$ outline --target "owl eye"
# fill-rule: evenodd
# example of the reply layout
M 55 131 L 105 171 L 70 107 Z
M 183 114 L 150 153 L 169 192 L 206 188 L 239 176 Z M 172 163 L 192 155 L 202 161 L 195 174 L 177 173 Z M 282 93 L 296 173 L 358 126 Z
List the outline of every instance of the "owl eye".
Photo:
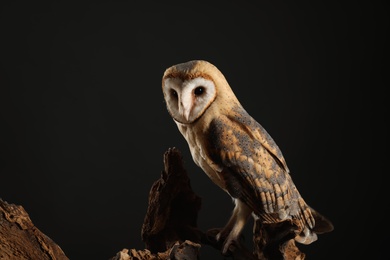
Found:
M 202 86 L 198 86 L 200 87 L 195 88 L 194 93 L 196 96 L 199 96 L 203 94 L 205 90 L 206 89 Z
M 171 95 L 175 98 L 179 97 L 178 96 L 177 92 L 176 91 L 172 89 L 171 91 Z

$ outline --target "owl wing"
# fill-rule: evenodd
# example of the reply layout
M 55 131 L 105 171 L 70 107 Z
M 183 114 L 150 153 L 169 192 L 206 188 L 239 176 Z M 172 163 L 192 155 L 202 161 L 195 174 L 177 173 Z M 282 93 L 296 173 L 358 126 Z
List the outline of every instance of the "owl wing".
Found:
M 224 180 L 225 187 L 231 196 L 241 200 L 251 207 L 256 214 L 268 222 L 279 222 L 288 218 L 294 218 L 301 222 L 307 222 L 311 228 L 315 222 L 311 214 L 292 181 L 285 161 L 278 147 L 263 127 L 247 114 L 241 114 L 240 116 L 232 117 L 221 117 L 212 121 L 208 130 L 208 145 L 207 149 L 211 167 L 220 173 L 220 177 Z

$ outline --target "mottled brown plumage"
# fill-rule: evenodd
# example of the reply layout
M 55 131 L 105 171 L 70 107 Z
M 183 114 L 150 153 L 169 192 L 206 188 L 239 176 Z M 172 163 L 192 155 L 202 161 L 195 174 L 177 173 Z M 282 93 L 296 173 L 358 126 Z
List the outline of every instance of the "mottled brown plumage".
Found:
M 224 240 L 223 253 L 227 253 L 230 244 L 237 240 L 250 214 L 253 213 L 255 218 L 260 218 L 263 223 L 275 223 L 290 220 L 296 233 L 295 240 L 300 243 L 309 244 L 316 240 L 318 234 L 333 230 L 332 223 L 309 206 L 300 195 L 292 180 L 285 160 L 278 146 L 264 128 L 253 118 L 246 111 L 236 97 L 222 73 L 213 65 L 206 61 L 191 61 L 175 65 L 165 71 L 162 84 L 163 91 L 168 110 L 188 144 L 194 161 L 210 178 L 217 185 L 231 196 L 235 202 L 235 208 L 229 221 L 216 238 Z

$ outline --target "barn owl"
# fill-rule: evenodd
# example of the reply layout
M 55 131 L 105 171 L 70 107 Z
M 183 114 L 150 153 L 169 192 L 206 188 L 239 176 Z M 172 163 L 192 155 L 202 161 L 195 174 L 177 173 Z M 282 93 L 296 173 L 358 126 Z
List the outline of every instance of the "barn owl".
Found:
M 333 225 L 330 221 L 307 204 L 300 194 L 292 180 L 288 167 L 280 149 L 268 133 L 254 118 L 250 116 L 240 103 L 221 71 L 214 65 L 207 61 L 201 60 L 193 60 L 171 66 L 165 70 L 162 80 L 162 90 L 167 109 L 187 143 L 193 160 L 215 184 L 232 197 L 235 206 L 229 220 L 216 236 L 217 240 L 222 242 L 222 254 L 228 253 L 230 244 L 236 243 L 246 223 L 251 215 L 263 223 L 277 223 L 290 220 L 294 227 L 295 241 L 304 244 L 309 244 L 317 240 L 317 234 L 333 231 Z

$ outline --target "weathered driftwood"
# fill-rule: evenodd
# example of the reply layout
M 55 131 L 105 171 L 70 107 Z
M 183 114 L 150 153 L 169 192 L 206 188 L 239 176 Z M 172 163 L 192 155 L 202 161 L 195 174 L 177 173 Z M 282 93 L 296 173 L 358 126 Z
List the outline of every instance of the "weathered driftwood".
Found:
M 149 202 L 141 232 L 141 236 L 146 248 L 145 250 L 125 249 L 119 252 L 112 260 L 120 260 L 151 259 L 155 260 L 176 259 L 182 259 L 195 260 L 199 258 L 199 251 L 203 234 L 197 227 L 197 221 L 198 213 L 201 207 L 201 199 L 193 191 L 190 185 L 190 181 L 182 163 L 182 158 L 179 150 L 172 148 L 164 153 L 164 168 L 159 179 L 152 185 L 149 195 Z
M 177 242 L 170 248 L 163 252 L 159 252 L 153 253 L 147 249 L 141 250 L 129 249 L 124 249 L 118 253 L 115 257 L 111 258 L 111 260 L 166 260 L 170 259 L 183 260 L 195 260 L 199 259 L 199 255 L 200 244 L 191 242 L 187 240 L 182 243 Z
M 190 184 L 190 180 L 183 166 L 181 154 L 177 149 L 173 148 L 164 153 L 164 168 L 159 179 L 152 185 L 149 196 L 149 204 L 142 228 L 141 235 L 147 249 L 154 253 L 164 251 L 172 247 L 177 241 L 182 242 L 189 240 L 196 243 L 200 243 L 202 234 L 197 227 L 197 221 L 198 213 L 201 207 L 201 199 L 193 191 Z
M 197 227 L 198 212 L 201 208 L 201 199 L 192 190 L 189 179 L 183 164 L 182 156 L 179 150 L 175 148 L 170 148 L 165 152 L 163 157 L 164 167 L 160 178 L 152 185 L 149 195 L 149 203 L 142 228 L 141 237 L 145 245 L 145 249 L 138 250 L 134 249 L 124 249 L 118 252 L 111 260 L 172 260 L 195 260 L 200 258 L 200 250 L 202 245 L 211 246 L 220 251 L 222 246 L 221 242 L 216 241 L 215 237 L 220 229 L 216 228 L 203 232 Z M 0 200 L 0 259 L 14 260 L 27 259 L 34 259 L 69 260 L 61 248 L 34 226 L 24 208 Z M 306 257 L 296 246 L 294 241 L 290 223 L 282 223 L 270 225 L 263 225 L 255 220 L 253 231 L 254 249 L 250 250 L 240 243 L 231 246 L 229 255 L 224 257 L 236 260 L 272 260 L 276 259 L 295 260 L 302 260 Z
M 28 214 L 23 207 L 8 203 L 0 199 L 0 259 L 13 260 L 35 259 L 46 260 L 46 259 L 53 260 L 68 260 L 68 258 L 57 244 L 38 229 L 32 222 Z
M 194 193 L 191 187 L 189 178 L 183 164 L 182 156 L 179 150 L 174 147 L 164 153 L 164 170 L 162 171 L 160 179 L 153 184 L 149 195 L 149 204 L 142 228 L 142 239 L 146 245 L 146 250 L 137 251 L 133 249 L 129 252 L 127 249 L 118 253 L 123 255 L 119 259 L 148 259 L 198 259 L 198 255 L 201 245 L 209 245 L 220 251 L 222 247 L 221 242 L 216 241 L 215 237 L 219 230 L 218 228 L 213 229 L 203 232 L 197 228 L 197 219 L 198 213 L 201 207 L 201 198 Z M 228 257 L 235 260 L 249 260 L 253 259 L 266 260 L 280 259 L 293 260 L 303 260 L 305 256 L 295 245 L 293 238 L 293 233 L 288 222 L 265 226 L 255 220 L 253 240 L 255 245 L 253 250 L 248 250 L 243 244 L 239 243 L 229 248 L 230 250 Z M 172 248 L 179 245 L 184 249 L 180 256 L 174 254 Z

